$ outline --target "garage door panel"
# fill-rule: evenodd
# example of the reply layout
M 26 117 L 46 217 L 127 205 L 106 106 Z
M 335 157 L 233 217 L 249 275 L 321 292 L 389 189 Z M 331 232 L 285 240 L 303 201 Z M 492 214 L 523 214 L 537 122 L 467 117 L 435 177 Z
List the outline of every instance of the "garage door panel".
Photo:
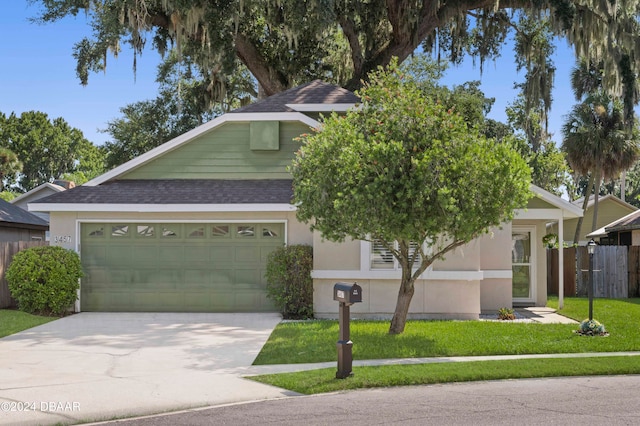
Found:
M 117 245 L 106 246 L 106 260 L 107 264 L 112 265 L 116 265 L 122 263 L 129 264 L 133 258 L 134 251 L 132 246 L 128 245 L 119 244 Z
M 85 276 L 82 280 L 81 295 L 81 309 L 101 311 L 157 311 L 216 312 L 275 311 L 271 301 L 266 297 L 264 273 L 268 254 L 284 244 L 284 224 L 166 224 L 132 223 L 124 224 L 82 224 L 81 254 Z

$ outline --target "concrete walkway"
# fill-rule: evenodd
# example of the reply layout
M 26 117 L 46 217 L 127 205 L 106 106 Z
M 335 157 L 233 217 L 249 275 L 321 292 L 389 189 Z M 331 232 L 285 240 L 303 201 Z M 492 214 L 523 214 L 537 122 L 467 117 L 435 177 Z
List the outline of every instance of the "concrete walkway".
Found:
M 0 425 L 76 423 L 178 410 L 188 408 L 283 397 L 292 393 L 242 378 L 236 370 L 250 366 L 275 327 L 282 318 L 277 314 L 80 313 L 0 339 Z

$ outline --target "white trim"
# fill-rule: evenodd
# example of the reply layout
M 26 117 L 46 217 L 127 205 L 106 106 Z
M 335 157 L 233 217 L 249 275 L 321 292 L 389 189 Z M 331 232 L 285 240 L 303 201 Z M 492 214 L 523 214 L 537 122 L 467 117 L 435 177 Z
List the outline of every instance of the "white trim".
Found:
M 313 270 L 310 275 L 314 279 L 334 279 L 338 280 L 355 279 L 385 280 L 390 279 L 397 280 L 401 279 L 401 270 Z M 417 279 L 436 280 L 473 281 L 481 281 L 483 278 L 483 271 L 462 271 L 440 270 L 427 270 Z
M 524 298 L 520 297 L 512 297 L 513 302 L 528 303 L 535 302 L 537 294 L 537 245 L 538 245 L 536 233 L 536 225 L 512 225 L 512 235 L 516 232 L 530 232 L 530 256 L 528 264 L 530 269 L 529 280 L 530 278 L 529 289 L 529 297 Z M 515 264 L 518 265 L 524 265 L 522 264 Z
M 535 196 L 552 205 L 562 210 L 562 217 L 567 218 L 574 218 L 583 216 L 583 212 L 581 208 L 533 184 L 530 184 L 530 191 L 534 193 Z M 529 210 L 540 210 L 538 209 L 533 209 L 533 208 Z
M 511 270 L 483 270 L 483 278 L 486 279 L 512 279 L 513 275 L 513 271 Z
M 129 212 L 162 213 L 167 212 L 171 213 L 188 212 L 287 212 L 296 210 L 296 206 L 289 204 L 84 204 L 72 203 L 66 204 L 30 203 L 28 204 L 30 211 L 51 212 Z
M 284 104 L 288 107 L 296 111 L 301 112 L 330 112 L 334 111 L 338 112 L 347 111 L 357 105 L 355 103 L 335 104 L 318 103 L 316 104 Z
M 228 113 L 218 117 L 155 148 L 107 172 L 84 184 L 86 186 L 96 186 L 121 175 L 183 145 L 195 138 L 216 128 L 217 127 L 229 122 L 273 121 L 297 121 L 308 125 L 313 128 L 320 127 L 319 122 L 299 112 L 280 112 L 278 113 Z

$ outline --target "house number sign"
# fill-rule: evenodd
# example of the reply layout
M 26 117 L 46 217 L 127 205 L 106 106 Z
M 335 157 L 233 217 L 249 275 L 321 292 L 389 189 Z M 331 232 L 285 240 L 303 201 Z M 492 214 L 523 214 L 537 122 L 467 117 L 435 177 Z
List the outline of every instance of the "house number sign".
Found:
M 54 243 L 70 243 L 71 241 L 71 236 L 69 235 L 65 235 L 61 236 L 59 235 L 55 235 L 57 236 L 53 236 L 53 239 Z

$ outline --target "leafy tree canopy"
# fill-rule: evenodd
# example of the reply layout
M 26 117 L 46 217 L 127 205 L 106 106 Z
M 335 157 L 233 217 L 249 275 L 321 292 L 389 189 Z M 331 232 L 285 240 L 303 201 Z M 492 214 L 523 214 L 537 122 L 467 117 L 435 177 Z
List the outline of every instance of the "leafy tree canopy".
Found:
M 396 257 L 403 271 L 397 307 L 390 329 L 391 334 L 403 332 L 415 279 L 434 261 L 448 252 L 512 218 L 514 209 L 523 207 L 529 197 L 530 172 L 526 164 L 508 143 L 498 143 L 483 136 L 475 123 L 468 124 L 464 117 L 420 89 L 421 85 L 392 62 L 387 72 L 380 70 L 370 76 L 370 82 L 358 93 L 363 102 L 360 107 L 342 116 L 334 114 L 324 121 L 322 128 L 312 134 L 302 136 L 303 145 L 292 166 L 295 200 L 298 206 L 297 215 L 301 221 L 308 222 L 326 238 L 333 241 L 342 241 L 347 238 L 372 241 L 382 244 Z
M 228 77 L 228 84 L 232 87 L 222 102 L 216 103 L 214 107 L 206 101 L 207 85 L 198 66 L 188 57 L 173 50 L 159 66 L 156 80 L 159 84 L 159 94 L 155 99 L 137 102 L 127 105 L 121 109 L 122 116 L 108 122 L 105 132 L 110 134 L 111 138 L 104 146 L 107 152 L 106 167 L 110 169 L 134 158 L 186 132 L 223 113 L 241 106 L 254 96 L 251 78 L 246 68 L 240 67 L 236 75 Z
M 80 130 L 72 127 L 62 118 L 49 119 L 48 115 L 42 112 L 30 111 L 23 113 L 19 116 L 12 112 L 8 117 L 0 112 L 0 147 L 10 149 L 22 164 L 22 172 L 4 175 L 6 186 L 19 192 L 25 192 L 36 187 L 42 183 L 49 182 L 62 177 L 64 173 L 82 172 L 86 177 L 90 179 L 104 172 L 104 155 L 102 150 L 94 145 L 85 138 Z
M 86 84 L 90 73 L 105 70 L 108 53 L 116 55 L 126 44 L 138 55 L 149 42 L 163 55 L 174 45 L 197 62 L 207 80 L 207 100 L 222 100 L 229 89 L 229 76 L 235 75 L 240 64 L 247 67 L 267 96 L 318 77 L 339 84 L 351 90 L 357 89 L 370 71 L 388 64 L 392 57 L 398 57 L 401 62 L 421 47 L 428 52 L 436 52 L 455 63 L 468 53 L 483 62 L 500 54 L 509 32 L 516 29 L 516 66 L 527 71 L 526 94 L 534 103 L 543 98 L 547 112 L 554 68 L 549 61 L 551 35 L 563 37 L 575 48 L 576 57 L 603 60 L 603 84 L 608 92 L 624 96 L 626 102 L 634 102 L 637 92 L 635 81 L 640 62 L 637 50 L 640 27 L 637 20 L 640 0 L 613 2 L 566 0 L 523 1 L 519 0 L 496 1 L 478 0 L 445 1 L 385 0 L 358 1 L 238 0 L 230 1 L 154 0 L 30 0 L 43 6 L 38 22 L 52 22 L 67 16 L 87 13 L 94 33 L 74 46 L 78 78 Z

